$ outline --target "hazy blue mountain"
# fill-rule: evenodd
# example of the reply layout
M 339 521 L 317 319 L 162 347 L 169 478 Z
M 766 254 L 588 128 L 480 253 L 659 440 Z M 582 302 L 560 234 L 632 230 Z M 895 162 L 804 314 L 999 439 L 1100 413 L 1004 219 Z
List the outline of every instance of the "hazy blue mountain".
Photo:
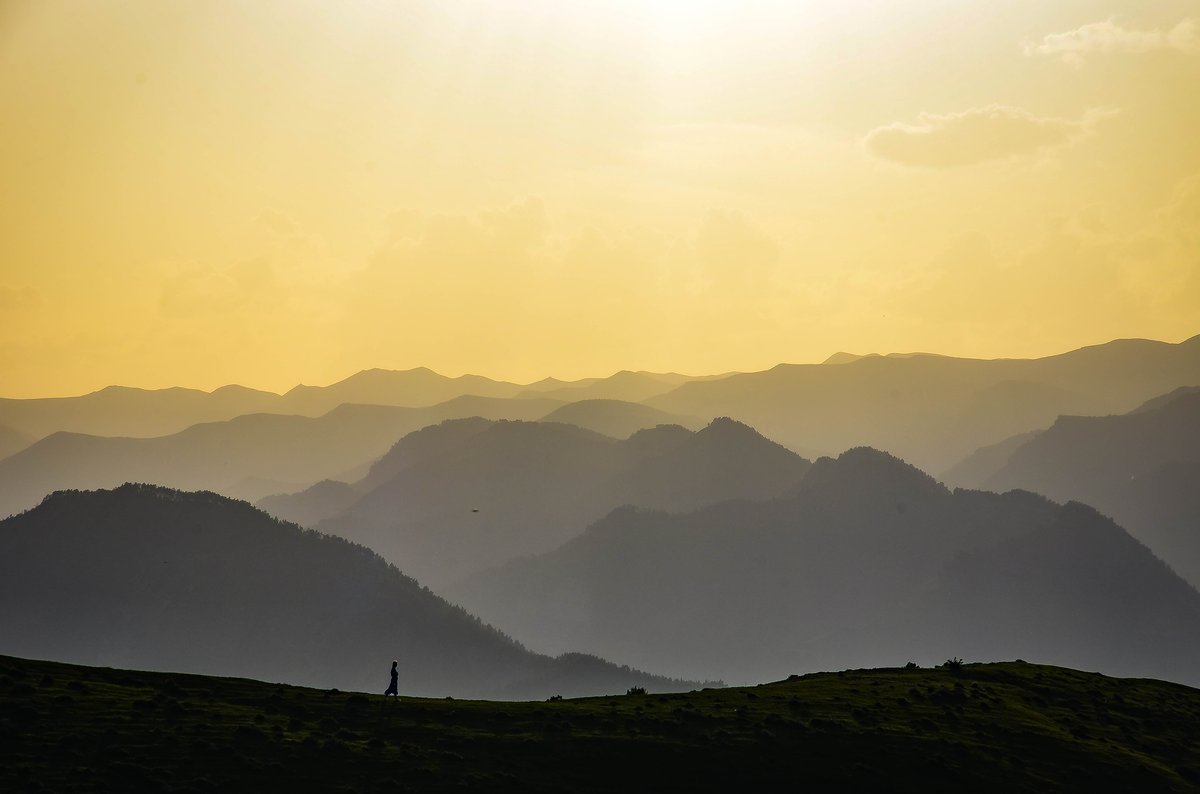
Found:
M 347 509 L 316 526 L 367 545 L 434 587 L 519 556 L 547 551 L 574 536 L 616 506 L 630 504 L 684 511 L 729 498 L 765 499 L 785 492 L 799 480 L 810 463 L 747 427 L 723 418 L 696 432 L 668 425 L 640 431 L 622 441 L 571 425 L 466 419 L 429 427 L 401 439 L 354 488 L 367 492 Z M 291 507 L 275 502 L 281 514 Z
M 456 399 L 427 409 L 345 404 L 318 418 L 271 414 L 243 415 L 227 421 L 196 425 L 173 435 L 150 438 L 112 438 L 57 432 L 0 462 L 0 517 L 33 506 L 45 495 L 61 488 L 111 488 L 126 481 L 148 481 L 179 488 L 212 490 L 239 498 L 256 499 L 286 490 L 296 490 L 323 479 L 334 478 L 385 453 L 396 439 L 415 429 L 451 417 L 482 414 L 500 418 L 536 418 L 559 405 L 555 400 L 492 399 L 471 397 Z
M 366 548 L 278 521 L 244 503 L 207 493 L 188 493 L 153 486 L 126 485 L 112 491 L 55 493 L 35 509 L 0 522 L 0 653 L 88 664 L 241 676 L 324 687 L 381 692 L 387 684 L 391 659 L 400 661 L 402 691 L 414 694 L 506 697 L 619 692 L 636 685 L 659 690 L 687 688 L 687 683 L 654 677 L 596 660 L 581 665 L 577 656 L 557 659 L 536 655 L 427 590 Z
M 832 363 L 813 365 L 781 365 L 763 372 L 732 375 L 719 380 L 685 383 L 669 393 L 646 400 L 649 405 L 671 412 L 702 417 L 730 415 L 793 449 L 840 449 L 867 444 L 901 456 L 930 471 L 942 472 L 980 447 L 997 443 L 1014 435 L 1049 426 L 1060 414 L 1099 415 L 1129 411 L 1147 399 L 1175 388 L 1200 383 L 1200 336 L 1178 344 L 1139 340 L 1121 340 L 1038 359 L 975 360 L 931 355 L 839 357 Z
M 1015 654 L 1119 674 L 1166 676 L 1185 681 L 1200 681 L 1200 595 L 1108 519 L 1081 505 L 1062 506 L 1028 492 L 949 491 L 916 468 L 869 448 L 817 461 L 789 496 L 765 502 L 731 501 L 681 515 L 622 507 L 588 528 L 581 536 L 544 555 L 514 561 L 447 589 L 446 594 L 540 651 L 576 647 L 678 675 L 719 677 L 731 682 L 766 680 L 793 671 L 938 661 L 951 657 L 990 658 Z M 1062 629 L 1052 632 L 1049 615 Z
M 669 413 L 639 403 L 610 399 L 588 399 L 566 404 L 543 417 L 541 421 L 571 424 L 619 439 L 627 438 L 637 431 L 667 424 L 678 425 L 693 430 L 703 427 L 705 422 L 692 418 Z
M 1037 491 L 1057 500 L 1079 500 L 1093 505 L 1113 517 L 1192 583 L 1200 584 L 1200 485 L 1200 389 L 1181 389 L 1152 400 L 1128 414 L 1102 417 L 1061 417 L 1051 427 L 1011 452 L 1003 466 L 978 484 L 993 490 L 1020 488 Z

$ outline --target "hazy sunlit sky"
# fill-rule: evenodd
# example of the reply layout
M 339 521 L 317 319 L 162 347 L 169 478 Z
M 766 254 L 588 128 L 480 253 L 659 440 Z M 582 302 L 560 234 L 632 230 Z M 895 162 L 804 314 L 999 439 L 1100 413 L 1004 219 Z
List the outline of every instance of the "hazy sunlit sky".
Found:
M 0 0 L 0 396 L 77 394 L 107 385 L 214 387 L 233 382 L 274 390 L 333 381 L 367 367 L 428 367 L 516 380 L 604 375 L 625 368 L 707 373 L 822 360 L 831 353 L 923 350 L 984 357 L 1042 355 L 1127 335 L 1177 341 L 1200 332 L 1200 0 L 794 0 L 787 2 L 492 0 L 397 2 Z

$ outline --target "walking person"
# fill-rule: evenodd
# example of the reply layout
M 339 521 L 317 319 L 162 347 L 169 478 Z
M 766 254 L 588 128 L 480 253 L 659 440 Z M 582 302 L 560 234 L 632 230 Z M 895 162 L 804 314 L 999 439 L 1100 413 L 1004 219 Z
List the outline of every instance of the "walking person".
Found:
M 398 697 L 398 662 L 393 659 L 390 675 L 390 683 L 384 694 Z

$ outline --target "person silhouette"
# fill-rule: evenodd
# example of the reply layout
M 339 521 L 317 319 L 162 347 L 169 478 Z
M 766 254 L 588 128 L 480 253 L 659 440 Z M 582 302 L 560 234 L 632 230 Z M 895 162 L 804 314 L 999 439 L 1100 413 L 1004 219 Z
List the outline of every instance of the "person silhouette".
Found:
M 390 675 L 390 683 L 384 694 L 398 697 L 398 662 L 393 659 Z

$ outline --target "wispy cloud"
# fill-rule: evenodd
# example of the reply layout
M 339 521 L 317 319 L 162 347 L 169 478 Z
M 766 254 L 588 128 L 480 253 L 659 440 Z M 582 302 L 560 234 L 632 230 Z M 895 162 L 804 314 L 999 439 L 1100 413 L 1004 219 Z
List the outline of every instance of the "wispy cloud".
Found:
M 1184 53 L 1200 53 L 1200 20 L 1188 18 L 1167 29 L 1138 30 L 1124 27 L 1113 18 L 1102 21 L 1083 25 L 1073 30 L 1046 35 L 1040 42 L 1026 44 L 1025 55 L 1060 56 L 1065 63 L 1077 68 L 1085 64 L 1087 55 L 1121 53 L 1136 54 L 1167 50 L 1172 50 Z
M 878 157 L 907 166 L 934 168 L 952 168 L 1036 153 L 1067 145 L 1088 132 L 1098 121 L 1116 112 L 1110 109 L 1093 110 L 1078 120 L 1037 116 L 1023 109 L 1004 105 L 992 105 L 945 114 L 921 113 L 916 123 L 897 122 L 872 130 L 863 141 L 867 150 Z

